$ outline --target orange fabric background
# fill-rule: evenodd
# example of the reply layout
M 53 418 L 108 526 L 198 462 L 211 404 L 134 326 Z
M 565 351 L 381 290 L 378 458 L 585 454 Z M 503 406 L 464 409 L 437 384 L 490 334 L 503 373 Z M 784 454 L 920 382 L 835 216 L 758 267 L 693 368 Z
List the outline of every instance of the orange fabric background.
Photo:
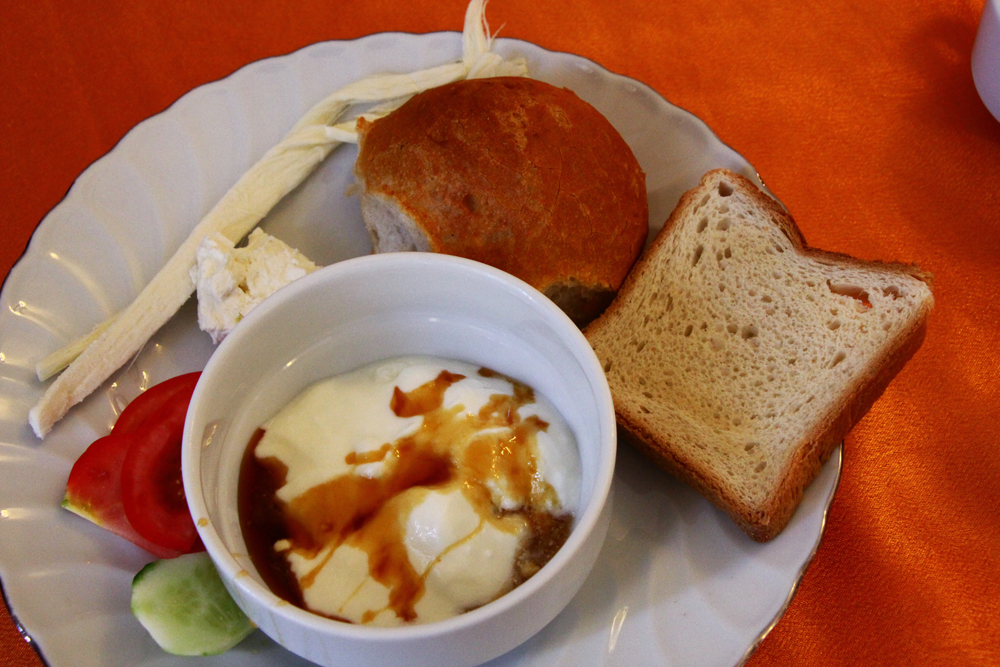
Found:
M 501 35 L 526 39 L 549 49 L 579 53 L 610 69 L 645 82 L 706 121 L 725 142 L 744 155 L 792 212 L 811 245 L 864 257 L 918 262 L 936 275 L 936 304 L 925 345 L 847 439 L 842 479 L 819 551 L 789 611 L 750 660 L 749 665 L 1000 665 L 1000 393 L 996 379 L 1000 368 L 1000 122 L 991 117 L 976 94 L 970 72 L 970 54 L 984 0 L 787 1 L 689 0 L 682 2 L 493 0 L 486 13 Z M 186 92 L 263 57 L 284 54 L 318 40 L 352 38 L 374 32 L 460 30 L 466 0 L 178 0 L 170 2 L 6 2 L 0 18 L 3 56 L 0 60 L 0 274 L 6 275 L 44 214 L 60 200 L 80 172 L 112 147 L 134 124 L 162 110 Z M 40 662 L 0 609 L 0 667 L 36 667 Z

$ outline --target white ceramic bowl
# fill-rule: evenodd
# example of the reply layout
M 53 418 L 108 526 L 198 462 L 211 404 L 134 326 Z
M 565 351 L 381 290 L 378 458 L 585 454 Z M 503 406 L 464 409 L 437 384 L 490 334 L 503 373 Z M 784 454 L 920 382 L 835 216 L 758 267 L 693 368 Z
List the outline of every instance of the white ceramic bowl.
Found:
M 574 596 L 592 568 L 604 540 L 610 516 L 610 490 L 616 451 L 616 430 L 610 393 L 602 369 L 586 340 L 565 314 L 540 293 L 508 274 L 473 261 L 423 252 L 366 256 L 337 263 L 294 282 L 260 304 L 219 347 L 207 365 L 194 394 L 184 431 L 183 470 L 185 491 L 198 530 L 229 591 L 256 625 L 289 650 L 320 665 L 341 665 L 457 667 L 480 664 L 510 650 L 543 628 Z M 395 628 L 375 628 L 335 622 L 287 604 L 266 588 L 246 553 L 236 511 L 238 471 L 248 440 L 258 427 L 299 392 L 316 381 L 382 359 L 404 354 L 427 354 L 474 362 L 528 383 L 555 404 L 577 436 L 582 466 L 581 509 L 567 543 L 540 572 L 510 593 L 487 605 L 446 621 Z
M 975 85 L 984 103 L 993 115 L 1000 121 L 1000 0 L 986 0 L 971 57 L 972 71 Z

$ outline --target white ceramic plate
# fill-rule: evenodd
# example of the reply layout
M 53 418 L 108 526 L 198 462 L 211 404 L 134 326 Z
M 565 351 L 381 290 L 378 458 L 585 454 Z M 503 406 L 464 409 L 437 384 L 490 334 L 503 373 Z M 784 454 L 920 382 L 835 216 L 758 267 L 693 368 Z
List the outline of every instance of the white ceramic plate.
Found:
M 348 42 L 319 43 L 287 56 L 257 62 L 222 80 L 191 91 L 166 111 L 136 126 L 110 153 L 93 164 L 39 226 L 26 253 L 8 277 L 0 297 L 0 577 L 11 612 L 51 667 L 177 666 L 190 661 L 162 653 L 129 613 L 130 579 L 151 557 L 140 549 L 59 508 L 71 464 L 91 441 L 107 432 L 121 406 L 146 386 L 203 366 L 213 350 L 207 335 L 198 331 L 190 303 L 149 342 L 134 362 L 68 415 L 42 443 L 27 427 L 27 413 L 43 389 L 32 373 L 34 362 L 127 305 L 222 194 L 310 105 L 334 89 L 370 73 L 408 71 L 457 59 L 461 49 L 457 32 L 426 35 L 380 34 Z M 651 467 L 623 445 L 616 474 L 614 515 L 605 548 L 587 584 L 566 610 L 535 638 L 492 663 L 492 667 L 638 665 L 731 666 L 742 662 L 784 610 L 818 544 L 840 469 L 840 450 L 822 470 L 787 529 L 770 544 L 754 544 L 730 520 L 684 486 Z M 670 104 L 645 85 L 607 71 L 585 59 L 514 40 L 499 40 L 498 51 L 526 56 L 534 77 L 570 88 L 604 113 L 630 143 L 647 175 L 651 223 L 660 226 L 680 196 L 709 168 L 728 167 L 759 182 L 752 167 L 694 116 Z M 344 146 L 266 219 L 264 227 L 323 265 L 371 251 L 356 199 L 345 196 L 356 151 Z M 306 664 L 256 632 L 236 649 L 222 656 L 196 659 L 197 665 L 286 666 Z

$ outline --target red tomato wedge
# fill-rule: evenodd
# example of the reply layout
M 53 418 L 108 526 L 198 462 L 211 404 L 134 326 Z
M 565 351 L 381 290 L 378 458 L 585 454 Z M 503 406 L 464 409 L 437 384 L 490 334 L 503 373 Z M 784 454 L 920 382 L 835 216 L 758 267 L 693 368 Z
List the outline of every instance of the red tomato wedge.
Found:
M 181 447 L 183 426 L 194 383 L 168 398 L 136 431 L 124 435 L 132 440 L 122 466 L 121 483 L 122 504 L 127 519 L 140 535 L 165 548 L 186 552 L 203 548 L 189 511 L 184 493 L 181 472 Z
M 203 549 L 195 531 L 184 500 L 181 482 L 179 445 L 188 403 L 201 373 L 191 373 L 167 380 L 151 388 L 132 401 L 120 415 L 111 434 L 94 442 L 75 463 L 69 477 L 63 507 L 134 543 L 161 558 L 172 558 L 186 552 Z M 179 514 L 179 505 L 170 493 L 157 493 L 158 489 L 172 489 L 174 496 L 180 491 L 180 503 L 187 521 L 179 534 L 170 533 L 165 540 L 155 526 L 164 525 L 162 518 L 148 518 L 143 515 L 149 505 L 157 506 L 153 499 L 162 498 L 157 517 L 166 512 L 172 516 Z M 160 461 L 161 468 L 143 468 L 140 464 L 149 458 L 141 455 L 163 442 L 168 434 L 171 442 L 176 441 L 176 454 Z M 125 462 L 134 446 L 138 451 L 129 473 L 130 509 L 125 508 L 122 482 L 125 477 Z M 136 501 L 136 496 L 147 496 Z
M 113 428 L 113 433 L 129 433 L 138 430 L 146 420 L 173 397 L 181 392 L 186 391 L 188 398 L 200 376 L 200 372 L 194 372 L 169 379 L 152 387 L 135 398 L 120 414 Z
M 112 434 L 94 442 L 75 463 L 69 477 L 62 506 L 67 509 L 128 540 L 160 558 L 171 558 L 181 555 L 179 551 L 165 548 L 142 537 L 127 520 L 122 504 L 120 482 L 123 460 L 132 441 L 130 437 Z

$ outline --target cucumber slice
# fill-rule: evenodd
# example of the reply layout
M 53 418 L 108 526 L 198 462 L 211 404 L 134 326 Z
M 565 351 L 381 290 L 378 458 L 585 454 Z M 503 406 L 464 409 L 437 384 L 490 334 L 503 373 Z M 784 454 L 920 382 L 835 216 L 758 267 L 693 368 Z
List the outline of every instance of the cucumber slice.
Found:
M 131 611 L 159 645 L 167 652 L 179 655 L 211 655 L 224 652 L 245 638 L 255 627 L 239 608 L 226 590 L 210 557 L 204 552 L 182 555 L 173 559 L 155 561 L 145 566 L 132 581 Z

